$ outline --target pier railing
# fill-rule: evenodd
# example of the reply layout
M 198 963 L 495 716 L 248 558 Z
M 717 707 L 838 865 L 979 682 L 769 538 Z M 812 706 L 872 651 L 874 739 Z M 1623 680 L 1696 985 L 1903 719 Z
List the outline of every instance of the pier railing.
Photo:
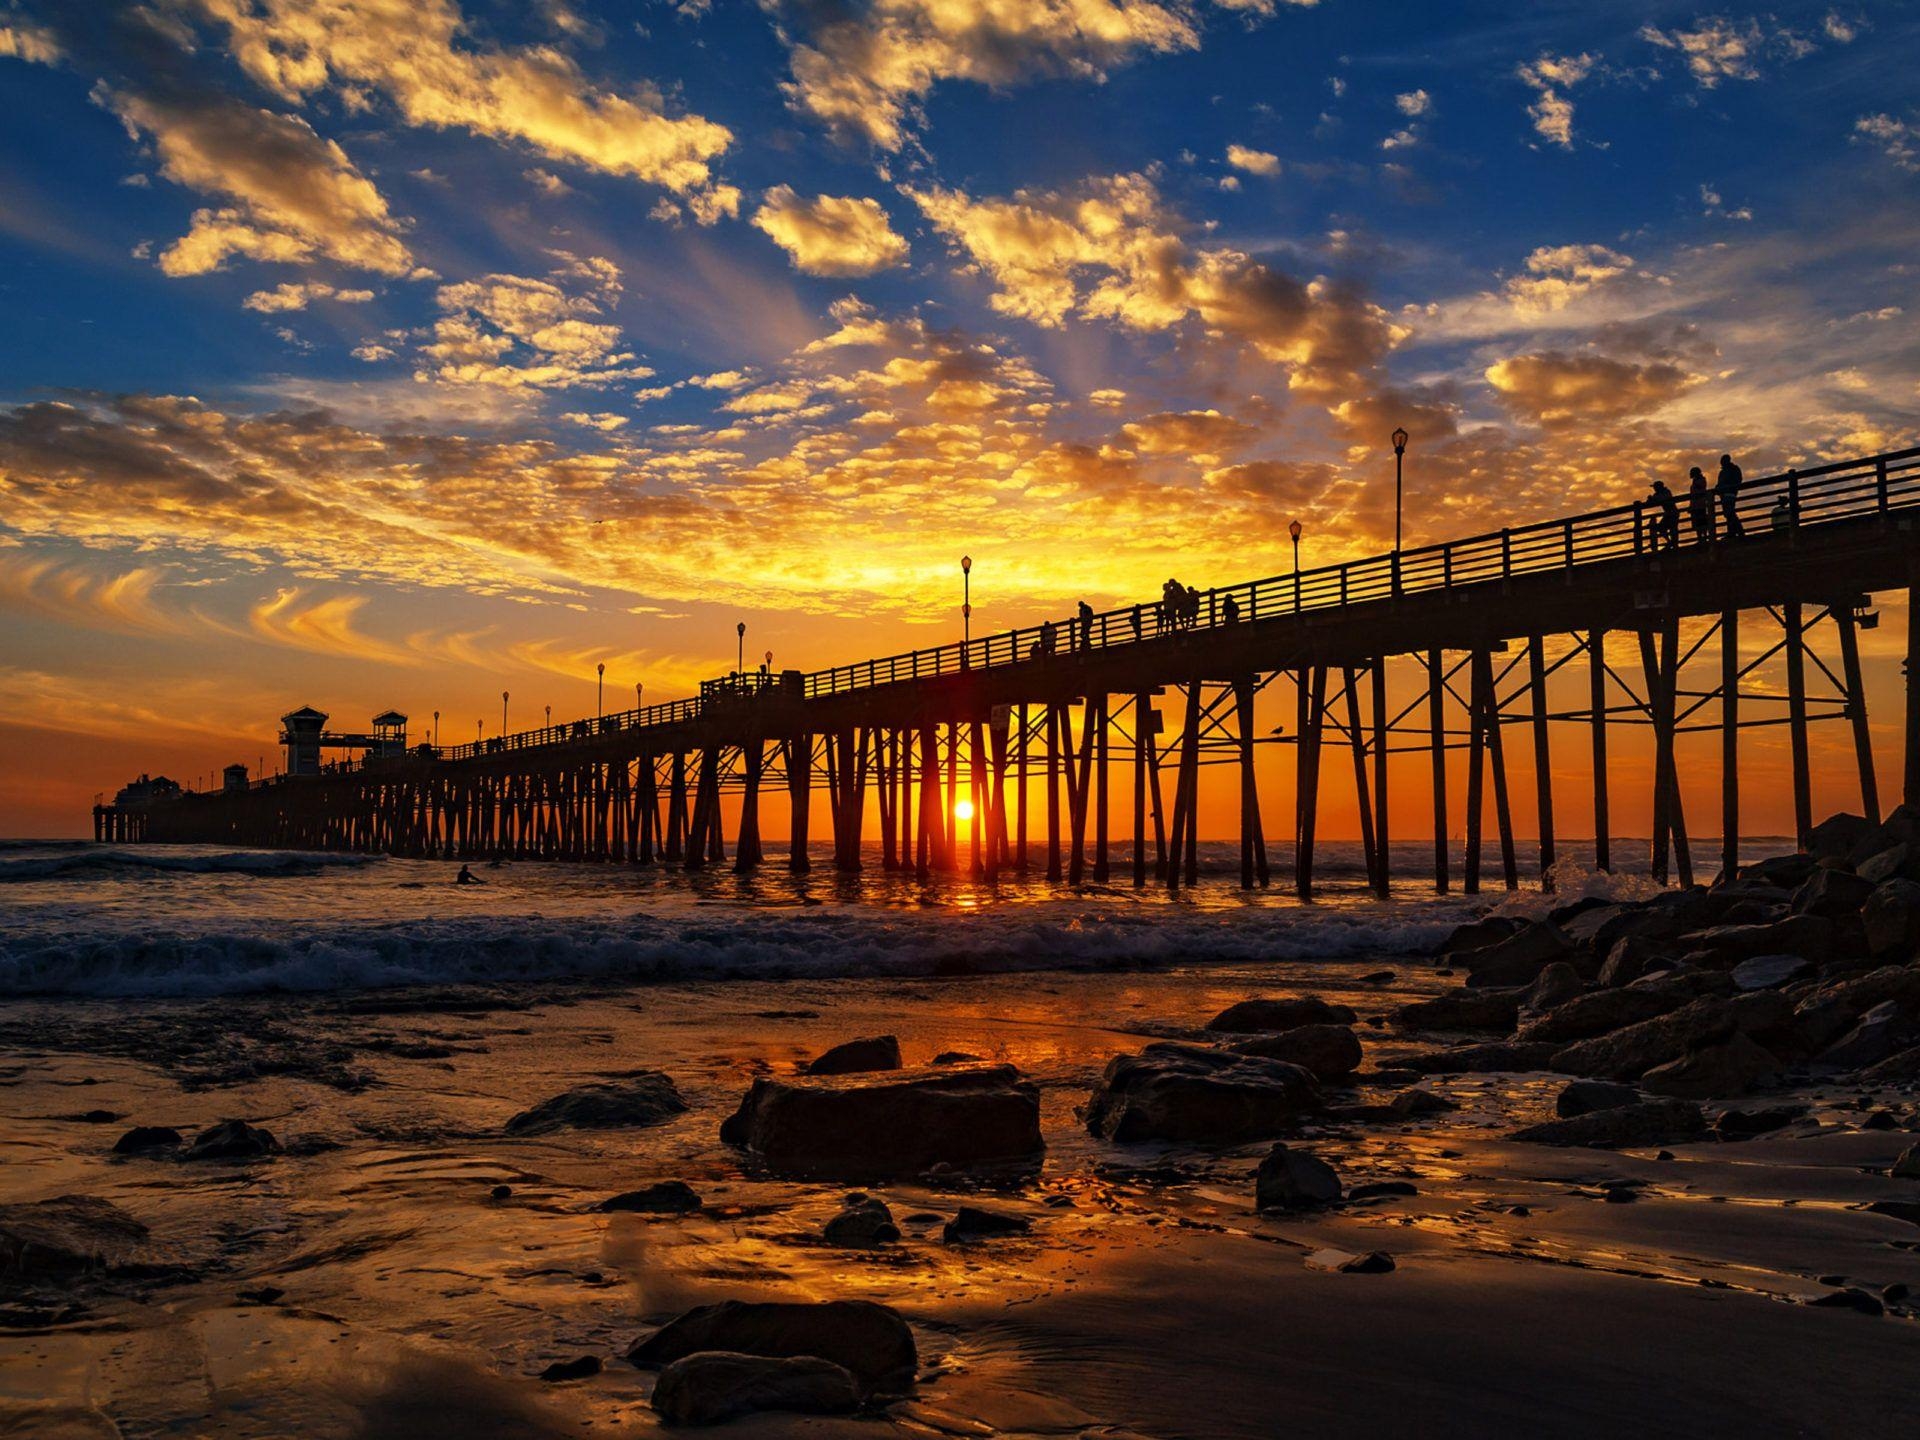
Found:
M 1675 494 L 1681 513 L 1680 535 L 1671 541 L 1661 533 L 1659 511 L 1649 500 L 1201 591 L 1178 609 L 1147 602 L 812 672 L 803 677 L 799 690 L 809 699 L 1153 641 L 1177 634 L 1216 629 L 1595 564 L 1661 551 L 1694 549 L 1685 493 Z M 1735 510 L 1748 537 L 1805 529 L 1920 506 L 1920 447 L 1749 480 L 1740 488 Z M 743 698 L 774 687 L 767 677 L 747 675 L 709 682 L 702 696 L 516 733 L 440 750 L 440 758 L 461 760 L 581 742 L 603 734 L 677 724 L 708 714 L 716 698 Z M 1724 540 L 1725 519 L 1716 495 L 1712 504 L 1716 530 Z

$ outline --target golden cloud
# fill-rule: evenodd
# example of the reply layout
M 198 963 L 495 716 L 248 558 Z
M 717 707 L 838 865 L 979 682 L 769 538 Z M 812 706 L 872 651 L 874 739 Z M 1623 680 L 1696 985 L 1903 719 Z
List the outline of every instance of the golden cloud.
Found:
M 1577 420 L 1594 421 L 1645 414 L 1661 407 L 1701 380 L 1671 362 L 1634 363 L 1604 356 L 1546 352 L 1522 355 L 1499 361 L 1488 368 L 1485 376 L 1511 410 L 1549 426 L 1564 426 Z
M 871 198 L 819 196 L 810 200 L 797 195 L 790 186 L 780 185 L 768 192 L 752 223 L 791 255 L 795 267 L 807 274 L 842 277 L 866 276 L 907 262 L 909 244 L 892 230 L 886 211 Z

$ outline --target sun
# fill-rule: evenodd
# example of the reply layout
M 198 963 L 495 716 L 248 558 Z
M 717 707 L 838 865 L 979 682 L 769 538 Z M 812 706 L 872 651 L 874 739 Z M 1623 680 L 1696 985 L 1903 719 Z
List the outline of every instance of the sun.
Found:
M 957 821 L 964 822 L 971 821 L 975 814 L 975 807 L 972 801 L 968 799 L 958 799 L 953 806 L 953 812 Z

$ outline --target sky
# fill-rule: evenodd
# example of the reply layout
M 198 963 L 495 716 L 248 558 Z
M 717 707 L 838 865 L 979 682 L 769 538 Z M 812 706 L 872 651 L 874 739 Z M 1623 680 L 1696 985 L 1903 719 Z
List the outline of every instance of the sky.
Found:
M 310 702 L 352 727 L 391 705 L 457 740 L 537 721 L 592 712 L 602 663 L 609 707 L 685 696 L 746 652 L 804 670 L 958 638 L 962 554 L 971 555 L 974 634 L 1153 596 L 1169 574 L 1202 587 L 1286 570 L 1291 520 L 1313 565 L 1391 546 L 1393 426 L 1406 427 L 1408 545 L 1623 501 L 1732 449 L 1752 474 L 1917 443 L 1920 411 L 1920 20 L 1908 4 L 1389 3 L 1385 0 L 177 0 L 0 0 L 0 835 L 81 834 L 93 795 L 147 770 L 191 780 L 235 759 L 272 770 L 277 715 Z M 1887 690 L 1902 611 L 1868 642 L 1870 682 Z

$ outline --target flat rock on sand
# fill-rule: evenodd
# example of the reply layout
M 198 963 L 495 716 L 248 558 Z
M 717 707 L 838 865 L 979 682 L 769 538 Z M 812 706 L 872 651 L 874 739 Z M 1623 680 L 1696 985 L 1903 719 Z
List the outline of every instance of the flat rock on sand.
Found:
M 1090 1133 L 1122 1143 L 1156 1140 L 1213 1144 L 1275 1137 L 1321 1106 L 1321 1098 L 1310 1073 L 1298 1065 L 1191 1045 L 1156 1042 L 1137 1054 L 1116 1057 L 1108 1066 L 1084 1113 Z
M 771 1357 L 723 1351 L 702 1351 L 664 1366 L 649 1402 L 668 1425 L 710 1426 L 741 1415 L 767 1411 L 782 1411 L 812 1414 L 845 1414 L 859 1408 L 860 1391 L 854 1376 L 838 1364 L 815 1356 Z
M 146 1242 L 150 1231 L 143 1223 L 110 1202 L 92 1196 L 68 1195 L 37 1202 L 0 1206 L 0 1286 L 8 1279 L 58 1278 L 126 1263 Z
M 1564 1147 L 1622 1148 L 1684 1143 L 1705 1137 L 1708 1127 L 1699 1105 L 1680 1099 L 1667 1099 L 1615 1107 L 1527 1127 L 1513 1134 L 1514 1141 Z
M 1239 1002 L 1214 1017 L 1206 1027 L 1210 1031 L 1232 1033 L 1253 1033 L 1283 1031 L 1310 1024 L 1352 1024 L 1356 1017 L 1351 1007 L 1325 1001 L 1315 996 L 1256 998 Z
M 720 1139 L 755 1153 L 771 1172 L 783 1175 L 861 1180 L 915 1173 L 943 1164 L 959 1168 L 1013 1165 L 1036 1160 L 1045 1150 L 1040 1131 L 1038 1090 L 1009 1065 L 961 1065 L 846 1075 L 756 1079 L 734 1115 L 721 1124 Z
M 723 1351 L 772 1358 L 811 1356 L 829 1361 L 852 1374 L 864 1393 L 902 1393 L 911 1385 L 917 1365 L 917 1351 L 912 1332 L 893 1308 L 869 1301 L 793 1302 L 728 1301 L 693 1308 L 628 1348 L 627 1359 L 640 1368 L 659 1368 L 700 1352 Z
M 804 1069 L 809 1075 L 828 1075 L 901 1069 L 902 1061 L 897 1037 L 890 1035 L 856 1039 L 834 1046 L 811 1061 Z
M 1363 1057 L 1362 1046 L 1350 1026 L 1315 1023 L 1275 1033 L 1263 1033 L 1233 1043 L 1231 1048 L 1238 1053 L 1285 1061 L 1302 1066 L 1323 1082 L 1336 1083 L 1358 1070 Z
M 588 1084 L 566 1091 L 510 1118 L 504 1127 L 509 1134 L 524 1135 L 544 1134 L 564 1129 L 598 1129 L 645 1126 L 661 1123 L 688 1109 L 671 1078 L 659 1071 L 641 1070 L 612 1080 Z

